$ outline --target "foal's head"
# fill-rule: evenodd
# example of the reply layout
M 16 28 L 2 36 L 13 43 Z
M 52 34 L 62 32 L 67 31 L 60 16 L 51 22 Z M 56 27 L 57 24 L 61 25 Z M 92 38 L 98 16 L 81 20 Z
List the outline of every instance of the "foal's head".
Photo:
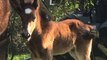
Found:
M 33 32 L 36 27 L 36 23 L 38 18 L 40 3 L 39 4 L 40 0 L 10 0 L 10 2 L 12 6 L 19 15 L 20 15 L 22 23 L 23 29 L 24 29 L 22 35 L 26 38 L 28 38 Z
M 37 17 L 38 19 L 37 13 L 39 12 L 38 10 L 38 6 L 37 2 L 38 4 L 37 0 L 34 0 L 33 3 L 30 3 L 31 1 L 26 2 L 28 1 L 24 1 L 24 7 L 22 4 L 22 9 L 23 7 L 22 11 L 23 9 L 22 14 L 23 15 L 20 15 L 22 21 L 22 25 L 24 30 L 23 31 L 22 36 L 28 38 L 30 36 L 31 36 L 32 33 L 36 27 Z

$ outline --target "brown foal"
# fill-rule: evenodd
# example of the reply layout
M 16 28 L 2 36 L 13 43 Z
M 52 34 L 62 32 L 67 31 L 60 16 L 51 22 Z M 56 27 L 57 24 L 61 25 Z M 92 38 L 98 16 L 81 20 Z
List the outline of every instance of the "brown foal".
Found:
M 76 19 L 66 19 L 62 21 L 56 22 L 53 21 L 47 18 L 48 16 L 47 12 L 43 8 L 43 4 L 41 0 L 12 0 L 12 2 L 11 2 L 13 7 L 20 16 L 21 18 L 23 28 L 24 32 L 23 30 L 23 35 L 26 39 L 27 37 L 28 42 L 27 43 L 29 48 L 31 52 L 32 60 L 52 60 L 54 54 L 55 55 L 64 54 L 68 52 L 69 52 L 72 57 L 76 60 L 90 60 L 90 57 L 92 45 L 92 37 L 86 36 L 88 37 L 83 38 L 83 35 L 87 32 L 89 32 L 92 28 L 93 30 L 93 27 L 89 25 L 85 24 L 82 22 Z

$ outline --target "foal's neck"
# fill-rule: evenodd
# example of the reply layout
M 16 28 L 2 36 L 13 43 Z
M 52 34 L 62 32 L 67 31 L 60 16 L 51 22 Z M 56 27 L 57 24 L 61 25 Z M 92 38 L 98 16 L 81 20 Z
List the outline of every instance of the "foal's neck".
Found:
M 51 19 L 48 17 L 50 17 L 47 12 L 48 11 L 43 10 L 43 8 L 41 7 L 39 7 L 36 13 L 37 19 L 36 26 L 36 30 L 40 35 L 42 33 L 45 28 L 46 30 L 45 26 L 46 27 L 48 23 Z

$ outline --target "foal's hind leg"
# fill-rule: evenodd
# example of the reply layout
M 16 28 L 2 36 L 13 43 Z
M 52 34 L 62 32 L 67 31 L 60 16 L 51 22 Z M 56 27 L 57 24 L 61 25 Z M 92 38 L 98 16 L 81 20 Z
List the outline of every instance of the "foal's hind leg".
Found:
M 31 60 L 41 60 L 41 58 L 34 56 L 36 55 L 31 54 Z
M 80 42 L 79 45 L 76 46 L 76 53 L 78 60 L 90 60 L 91 51 L 92 45 L 92 40 L 87 40 Z
M 75 47 L 68 53 L 76 60 L 78 60 L 78 58 L 76 54 L 76 47 Z

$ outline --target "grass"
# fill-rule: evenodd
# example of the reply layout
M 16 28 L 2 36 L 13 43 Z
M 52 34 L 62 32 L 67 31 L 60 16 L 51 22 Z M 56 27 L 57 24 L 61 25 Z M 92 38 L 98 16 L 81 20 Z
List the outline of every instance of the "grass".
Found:
M 13 60 L 24 60 L 30 57 L 30 55 L 28 54 L 22 54 L 18 55 L 15 55 L 13 58 Z M 11 55 L 9 55 L 8 60 L 11 60 Z

